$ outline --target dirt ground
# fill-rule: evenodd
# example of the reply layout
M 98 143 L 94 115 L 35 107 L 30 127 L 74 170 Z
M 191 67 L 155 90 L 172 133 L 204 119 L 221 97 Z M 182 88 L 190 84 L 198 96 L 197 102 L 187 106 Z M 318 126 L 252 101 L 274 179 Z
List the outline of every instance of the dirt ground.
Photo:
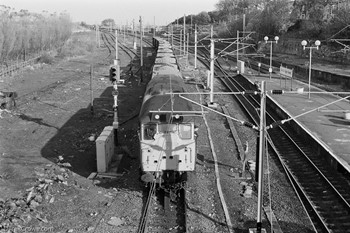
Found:
M 106 126 L 112 125 L 113 120 L 111 86 L 108 77 L 108 71 L 113 58 L 108 52 L 107 48 L 103 46 L 91 55 L 55 60 L 52 65 L 38 64 L 12 77 L 2 78 L 0 82 L 0 90 L 18 91 L 17 109 L 1 113 L 0 130 L 0 232 L 137 232 L 143 204 L 143 187 L 138 178 L 138 125 L 137 116 L 141 103 L 145 86 L 150 77 L 149 72 L 155 53 L 151 47 L 145 47 L 145 60 L 144 82 L 140 82 L 140 74 L 137 73 L 139 61 L 137 57 L 129 58 L 125 53 L 121 52 L 122 77 L 126 83 L 119 87 L 118 106 L 120 127 L 118 131 L 119 145 L 116 149 L 114 162 L 122 156 L 119 166 L 113 168 L 120 175 L 116 178 L 111 178 L 89 180 L 87 176 L 96 171 L 96 157 L 95 140 Z M 254 182 L 239 175 L 242 171 L 242 164 L 239 158 L 237 144 L 232 135 L 226 118 L 210 112 L 206 116 L 215 151 L 217 155 L 220 179 L 216 176 L 213 156 L 208 137 L 208 128 L 203 119 L 198 119 L 199 132 L 196 171 L 190 174 L 187 185 L 188 227 L 187 232 L 229 232 L 217 188 L 218 181 L 221 184 L 232 224 L 231 232 L 248 232 L 249 227 L 255 227 L 257 198 Z M 282 172 L 282 168 L 272 160 L 270 167 L 265 173 L 271 176 L 272 208 L 284 232 L 312 232 L 304 212 Z M 235 125 L 241 142 L 249 144 L 248 158 L 254 159 L 257 132 Z M 218 96 L 216 101 L 227 108 L 233 117 L 245 119 L 244 114 L 230 96 Z M 179 63 L 185 75 L 200 81 L 206 80 L 206 70 L 202 66 L 198 71 L 185 66 L 186 62 L 180 58 Z M 243 187 L 253 186 L 253 193 L 250 197 L 243 196 Z M 188 84 L 188 91 L 197 91 L 196 85 Z M 90 65 L 93 65 L 93 75 L 90 83 Z M 218 80 L 215 86 L 224 91 Z M 265 216 L 262 224 L 268 229 Z M 91 105 L 91 89 L 93 93 L 93 105 Z M 200 101 L 198 96 L 192 96 L 195 100 Z M 131 40 L 125 43 L 131 47 Z M 130 69 L 135 75 L 131 76 Z

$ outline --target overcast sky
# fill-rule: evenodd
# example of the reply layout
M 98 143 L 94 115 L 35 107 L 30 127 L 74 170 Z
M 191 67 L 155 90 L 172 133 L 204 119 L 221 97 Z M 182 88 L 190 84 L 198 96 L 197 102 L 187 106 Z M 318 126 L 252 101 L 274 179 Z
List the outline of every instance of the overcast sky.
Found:
M 28 10 L 31 12 L 41 12 L 45 10 L 51 13 L 55 12 L 60 13 L 66 11 L 70 14 L 73 21 L 83 21 L 90 24 L 100 23 L 103 19 L 112 18 L 119 24 L 128 22 L 130 23 L 134 18 L 136 23 L 141 15 L 146 23 L 153 24 L 155 18 L 156 25 L 164 25 L 183 15 L 197 14 L 203 11 L 210 11 L 215 10 L 215 4 L 220 0 L 0 0 L 0 5 L 8 6 L 13 8 L 17 11 L 24 9 Z

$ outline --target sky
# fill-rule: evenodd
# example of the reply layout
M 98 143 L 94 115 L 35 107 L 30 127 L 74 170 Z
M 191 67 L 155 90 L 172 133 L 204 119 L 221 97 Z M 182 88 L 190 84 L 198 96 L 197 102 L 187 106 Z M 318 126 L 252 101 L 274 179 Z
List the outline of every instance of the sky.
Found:
M 78 22 L 83 21 L 89 24 L 94 24 L 101 23 L 102 20 L 110 18 L 114 19 L 117 24 L 122 24 L 131 23 L 134 18 L 137 23 L 141 15 L 145 24 L 148 24 L 165 25 L 184 15 L 198 14 L 203 11 L 211 11 L 215 10 L 215 4 L 220 0 L 0 0 L 0 5 L 4 5 L 13 8 L 17 11 L 24 9 L 33 12 L 39 13 L 45 10 L 51 13 L 60 13 L 65 11 L 69 13 L 74 22 Z

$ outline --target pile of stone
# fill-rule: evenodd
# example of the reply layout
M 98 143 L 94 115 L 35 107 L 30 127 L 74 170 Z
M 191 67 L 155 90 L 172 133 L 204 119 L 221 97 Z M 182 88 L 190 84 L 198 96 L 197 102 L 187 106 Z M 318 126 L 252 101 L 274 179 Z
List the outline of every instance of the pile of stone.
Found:
M 20 228 L 25 225 L 29 222 L 34 218 L 45 223 L 48 223 L 48 221 L 38 207 L 43 204 L 50 204 L 55 201 L 55 197 L 50 191 L 52 188 L 52 186 L 59 183 L 68 186 L 69 171 L 65 168 L 60 168 L 55 166 L 49 163 L 45 168 L 40 168 L 36 169 L 35 173 L 38 178 L 33 186 L 26 190 L 24 194 L 18 197 L 14 197 L 6 200 L 0 198 L 0 232 L 5 231 L 12 229 Z

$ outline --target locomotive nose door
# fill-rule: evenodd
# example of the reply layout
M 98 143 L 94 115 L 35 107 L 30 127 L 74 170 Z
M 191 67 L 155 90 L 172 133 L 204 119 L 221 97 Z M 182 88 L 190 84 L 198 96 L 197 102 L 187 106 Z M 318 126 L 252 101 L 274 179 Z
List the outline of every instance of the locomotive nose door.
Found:
M 165 152 L 165 155 L 162 157 L 166 156 L 165 161 L 165 166 L 164 170 L 178 170 L 179 166 L 179 155 L 175 152 L 177 152 L 176 149 L 178 142 L 178 138 L 176 134 L 172 133 L 164 134 L 165 144 L 163 148 Z

